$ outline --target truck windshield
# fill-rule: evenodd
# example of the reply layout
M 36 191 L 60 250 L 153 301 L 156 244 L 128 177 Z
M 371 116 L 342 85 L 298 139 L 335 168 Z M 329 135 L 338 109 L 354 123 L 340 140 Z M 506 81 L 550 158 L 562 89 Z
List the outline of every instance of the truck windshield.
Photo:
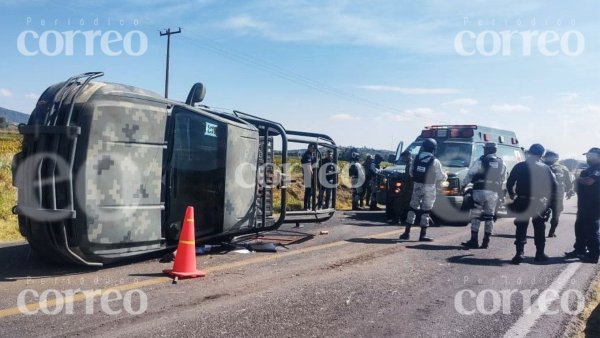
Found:
M 444 167 L 467 167 L 471 164 L 472 148 L 472 144 L 466 143 L 448 142 L 438 141 L 438 146 L 436 156 Z M 413 157 L 417 156 L 420 150 L 422 141 L 411 143 L 407 149 Z

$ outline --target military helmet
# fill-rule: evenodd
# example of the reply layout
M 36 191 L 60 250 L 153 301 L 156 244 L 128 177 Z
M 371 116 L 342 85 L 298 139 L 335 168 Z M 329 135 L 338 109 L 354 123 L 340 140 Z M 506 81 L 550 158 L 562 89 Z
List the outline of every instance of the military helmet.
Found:
M 376 162 L 380 162 L 383 161 L 383 158 L 381 154 L 376 154 L 374 158 L 375 163 Z
M 495 154 L 497 151 L 497 144 L 493 142 L 486 142 L 484 146 L 484 152 L 486 155 L 489 154 Z
M 437 142 L 436 140 L 431 138 L 428 138 L 424 140 L 422 144 L 422 150 L 427 152 L 434 153 L 436 153 L 435 152 L 437 148 Z
M 555 163 L 559 160 L 559 154 L 551 150 L 549 150 L 545 153 L 544 158 L 544 162 L 547 164 L 551 165 Z
M 366 159 L 373 159 L 373 156 L 371 154 L 367 154 L 366 157 Z
M 545 152 L 545 149 L 543 145 L 539 144 L 535 144 L 531 145 L 528 151 L 528 154 L 536 156 L 543 156 Z

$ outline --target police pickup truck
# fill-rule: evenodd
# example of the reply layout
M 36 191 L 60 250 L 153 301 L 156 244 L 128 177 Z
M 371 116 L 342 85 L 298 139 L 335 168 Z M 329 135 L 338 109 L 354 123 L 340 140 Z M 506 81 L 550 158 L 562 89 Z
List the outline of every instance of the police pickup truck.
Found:
M 441 223 L 467 225 L 469 218 L 469 212 L 462 206 L 466 196 L 470 194 L 472 188 L 468 186 L 465 190 L 461 190 L 462 182 L 468 171 L 469 165 L 482 156 L 485 142 L 495 142 L 497 146 L 497 155 L 502 158 L 509 173 L 515 164 L 524 160 L 524 153 L 514 132 L 505 130 L 476 125 L 434 125 L 425 127 L 415 141 L 406 148 L 413 158 L 418 154 L 424 139 L 429 138 L 435 139 L 438 144 L 436 155 L 449 177 L 438 189 L 438 197 L 432 211 L 435 220 Z M 395 158 L 390 159 L 395 164 L 384 169 L 379 177 L 379 190 L 377 196 L 378 203 L 386 204 L 386 208 L 393 208 L 394 197 L 400 196 L 404 181 L 409 173 L 405 173 L 405 165 L 399 156 L 403 149 L 401 142 L 396 152 Z M 501 214 L 504 210 L 504 198 L 506 190 L 500 198 L 498 209 Z

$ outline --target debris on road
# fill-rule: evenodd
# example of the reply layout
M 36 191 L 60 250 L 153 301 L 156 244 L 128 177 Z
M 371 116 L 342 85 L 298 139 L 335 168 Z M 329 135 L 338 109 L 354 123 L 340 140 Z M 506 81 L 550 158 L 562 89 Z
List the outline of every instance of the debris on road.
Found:
M 325 230 L 321 230 L 319 234 L 322 235 L 328 235 L 329 233 L 329 231 Z

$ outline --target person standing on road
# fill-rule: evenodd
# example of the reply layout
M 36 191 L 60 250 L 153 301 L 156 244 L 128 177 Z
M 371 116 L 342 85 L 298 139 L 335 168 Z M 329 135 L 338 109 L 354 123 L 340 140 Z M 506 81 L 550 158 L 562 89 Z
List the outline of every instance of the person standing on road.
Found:
M 303 155 L 301 161 L 304 183 L 305 187 L 304 196 L 304 210 L 312 210 L 313 194 L 313 186 L 315 185 L 314 174 L 314 170 L 317 160 L 316 151 L 317 145 L 314 143 L 310 143 L 307 150 Z
M 568 200 L 574 195 L 573 188 L 573 182 L 570 171 L 562 164 L 558 163 L 559 156 L 556 152 L 548 150 L 544 156 L 544 163 L 550 167 L 556 178 L 558 184 L 555 198 L 554 200 L 555 204 L 550 206 L 552 217 L 550 221 L 551 226 L 548 235 L 549 238 L 556 237 L 555 231 L 559 223 L 560 215 L 564 209 L 564 202 L 565 194 Z
M 371 177 L 369 169 L 372 163 L 373 159 L 372 154 L 367 154 L 362 166 L 366 170 L 365 175 L 365 180 L 362 187 L 360 199 L 360 207 L 366 206 L 370 206 L 371 190 Z M 363 201 L 366 202 L 363 205 Z
M 363 192 L 363 188 L 364 184 L 365 176 L 364 170 L 359 161 L 359 152 L 353 151 L 351 155 L 351 160 L 349 170 L 349 175 L 351 179 L 352 205 L 352 210 L 356 211 L 361 210 L 359 207 L 359 201 Z
M 400 159 L 404 165 L 404 172 L 400 174 L 399 181 L 401 184 L 399 196 L 393 196 L 391 189 L 395 189 L 397 187 L 391 187 L 388 189 L 387 196 L 388 200 L 386 204 L 386 215 L 388 219 L 388 223 L 392 225 L 397 224 L 402 220 L 402 221 L 406 220 L 413 187 L 413 183 L 409 173 L 412 160 L 411 152 L 405 151 L 400 154 Z
M 585 155 L 589 167 L 582 172 L 576 182 L 576 190 L 578 198 L 577 205 L 577 215 L 575 225 L 575 238 L 574 251 L 564 254 L 569 258 L 579 257 L 582 261 L 592 263 L 598 263 L 600 252 L 600 237 L 599 233 L 600 221 L 600 148 L 591 148 Z
M 336 171 L 336 167 L 333 161 L 332 155 L 334 151 L 330 150 L 326 150 L 326 155 L 321 161 L 319 169 L 319 176 L 320 186 L 318 200 L 318 208 L 321 209 L 322 208 L 327 209 L 330 207 L 333 188 L 331 188 L 335 185 Z
M 464 246 L 470 248 L 479 248 L 478 237 L 481 220 L 485 221 L 485 231 L 483 241 L 481 247 L 487 249 L 489 244 L 494 225 L 494 219 L 500 192 L 502 191 L 502 186 L 506 178 L 506 167 L 500 157 L 496 156 L 497 148 L 496 143 L 486 143 L 484 147 L 484 154 L 472 164 L 464 180 L 462 188 L 463 192 L 468 183 L 473 183 L 473 202 L 471 226 L 471 237 L 469 241 L 461 243 Z
M 373 160 L 368 169 L 370 177 L 370 182 L 371 192 L 369 210 L 372 211 L 377 211 L 381 210 L 377 205 L 377 198 L 378 186 L 377 182 L 378 180 L 378 176 L 381 172 L 381 168 L 380 165 L 383 160 L 382 155 L 376 154 Z
M 407 216 L 405 232 L 399 238 L 405 240 L 409 239 L 411 226 L 416 224 L 416 220 L 420 215 L 420 223 L 421 229 L 419 241 L 432 241 L 432 239 L 426 236 L 427 227 L 429 226 L 430 214 L 432 208 L 435 202 L 437 191 L 437 183 L 447 180 L 447 175 L 443 170 L 440 161 L 434 156 L 437 148 L 437 143 L 434 139 L 428 138 L 423 141 L 420 152 L 412 162 L 409 172 L 413 180 L 413 190 L 410 203 L 410 208 Z
M 515 241 L 516 253 L 510 262 L 518 266 L 524 259 L 524 247 L 527 241 L 527 229 L 531 218 L 533 224 L 536 249 L 535 262 L 542 262 L 548 260 L 545 252 L 545 221 L 544 216 L 549 208 L 554 203 L 552 199 L 556 196 L 557 184 L 556 179 L 550 168 L 540 161 L 546 149 L 540 144 L 534 144 L 529 148 L 527 160 L 516 164 L 509 176 L 507 182 L 507 190 L 512 201 L 511 210 L 516 213 L 515 223 L 516 227 Z

